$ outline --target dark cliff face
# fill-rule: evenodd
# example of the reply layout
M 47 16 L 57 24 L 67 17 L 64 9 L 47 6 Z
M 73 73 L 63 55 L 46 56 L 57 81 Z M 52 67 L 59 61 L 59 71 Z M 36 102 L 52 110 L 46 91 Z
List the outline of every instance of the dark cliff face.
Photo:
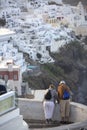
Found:
M 81 1 L 84 6 L 87 6 L 87 0 L 62 0 L 64 4 L 69 4 L 73 6 L 77 6 L 80 1 Z
M 76 101 L 80 103 L 82 103 L 86 105 L 87 105 L 87 68 L 82 71 L 80 73 L 78 87 L 78 91 L 76 97 Z
M 87 50 L 83 49 L 86 47 L 80 43 L 76 41 L 73 42 L 62 47 L 58 53 L 54 54 L 51 53 L 50 55 L 52 56 L 55 61 L 56 62 L 48 64 L 40 65 L 40 71 L 41 71 L 40 75 L 32 75 L 27 74 L 27 76 L 23 77 L 24 79 L 28 81 L 29 85 L 32 89 L 44 89 L 48 88 L 49 84 L 52 83 L 57 87 L 60 80 L 65 80 L 68 85 L 71 89 L 74 94 L 73 99 L 74 101 L 79 102 L 85 104 L 87 104 L 87 90 L 86 92 L 87 84 Z

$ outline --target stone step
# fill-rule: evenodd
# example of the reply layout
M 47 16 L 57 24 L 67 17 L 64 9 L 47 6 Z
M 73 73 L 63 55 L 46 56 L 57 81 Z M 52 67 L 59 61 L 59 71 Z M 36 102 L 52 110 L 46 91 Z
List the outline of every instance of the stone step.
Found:
M 45 121 L 39 120 L 26 120 L 25 118 L 25 120 L 28 124 L 30 129 L 31 128 L 46 128 L 51 127 L 60 126 L 61 125 L 60 122 L 56 121 L 52 121 L 52 122 L 48 124 L 47 125 Z

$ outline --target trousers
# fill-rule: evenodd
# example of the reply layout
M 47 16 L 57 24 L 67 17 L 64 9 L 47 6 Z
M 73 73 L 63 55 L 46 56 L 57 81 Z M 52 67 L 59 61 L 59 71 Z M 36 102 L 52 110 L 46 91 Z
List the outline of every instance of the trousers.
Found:
M 60 107 L 61 117 L 69 117 L 70 111 L 70 99 L 66 100 L 60 100 Z
M 44 101 L 43 104 L 44 111 L 45 117 L 45 119 L 51 119 L 53 115 L 54 107 L 55 105 L 53 101 Z

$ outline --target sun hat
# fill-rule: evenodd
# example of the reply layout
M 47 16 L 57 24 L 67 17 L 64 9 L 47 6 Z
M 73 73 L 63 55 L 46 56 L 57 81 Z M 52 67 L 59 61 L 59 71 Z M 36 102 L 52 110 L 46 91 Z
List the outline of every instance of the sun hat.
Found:
M 60 81 L 59 85 L 61 84 L 65 84 L 67 83 L 63 80 L 61 81 Z

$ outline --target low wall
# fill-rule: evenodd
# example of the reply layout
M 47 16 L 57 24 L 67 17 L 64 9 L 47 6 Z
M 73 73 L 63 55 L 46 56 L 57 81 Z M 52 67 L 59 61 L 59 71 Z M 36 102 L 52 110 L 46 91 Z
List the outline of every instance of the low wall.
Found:
M 35 120 L 45 120 L 43 108 L 43 104 L 42 101 L 35 100 L 22 98 L 19 98 L 18 100 L 19 104 L 18 102 L 20 110 L 20 114 L 24 116 L 23 117 L 24 119 Z M 87 106 L 80 104 L 79 103 L 71 102 L 71 106 L 70 117 L 70 121 L 75 122 L 81 122 L 87 120 Z M 56 104 L 55 107 L 53 118 L 55 120 L 60 120 L 60 105 L 58 104 Z

